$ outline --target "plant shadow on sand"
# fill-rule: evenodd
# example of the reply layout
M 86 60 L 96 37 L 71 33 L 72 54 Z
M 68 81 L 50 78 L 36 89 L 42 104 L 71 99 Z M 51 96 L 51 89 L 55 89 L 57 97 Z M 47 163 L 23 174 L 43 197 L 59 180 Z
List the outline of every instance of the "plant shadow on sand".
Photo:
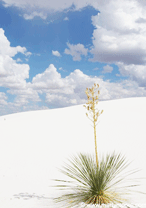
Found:
M 30 194 L 26 192 L 24 193 L 14 194 L 13 197 L 17 199 L 21 199 L 28 200 L 34 198 L 39 199 L 37 200 L 44 199 L 48 199 L 50 198 L 43 196 L 45 195 L 36 195 L 35 193 L 31 194 Z

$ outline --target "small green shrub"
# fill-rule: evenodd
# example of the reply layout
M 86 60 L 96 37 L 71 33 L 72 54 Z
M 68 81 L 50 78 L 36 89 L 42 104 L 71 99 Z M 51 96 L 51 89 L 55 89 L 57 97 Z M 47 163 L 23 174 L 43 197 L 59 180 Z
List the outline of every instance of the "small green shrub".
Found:
M 127 166 L 128 165 L 124 157 L 119 154 L 115 154 L 108 155 L 100 161 L 97 167 L 96 161 L 93 157 L 84 154 L 80 154 L 69 161 L 69 164 L 66 164 L 60 171 L 67 176 L 68 176 L 69 180 L 68 181 L 64 180 L 54 180 L 58 183 L 60 183 L 55 186 L 62 189 L 66 192 L 60 196 L 55 198 L 55 202 L 64 202 L 67 207 L 72 207 L 81 203 L 84 203 L 86 207 L 89 204 L 96 204 L 103 205 L 101 204 L 119 203 L 123 203 L 126 199 L 121 197 L 126 192 L 128 187 L 120 187 L 120 184 L 126 179 L 125 175 L 121 175 Z M 129 188 L 134 185 L 130 184 Z

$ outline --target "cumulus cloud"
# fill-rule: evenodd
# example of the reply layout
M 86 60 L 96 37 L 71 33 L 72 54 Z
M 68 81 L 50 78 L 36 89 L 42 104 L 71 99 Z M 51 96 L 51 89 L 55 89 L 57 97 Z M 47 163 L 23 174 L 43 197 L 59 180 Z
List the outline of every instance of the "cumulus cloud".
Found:
M 89 60 L 95 62 L 99 62 L 111 64 L 113 63 L 119 67 L 119 71 L 121 76 L 127 77 L 129 81 L 134 81 L 141 87 L 145 87 L 146 71 L 146 18 L 146 12 L 145 14 L 146 5 L 144 1 L 138 0 L 124 0 L 122 1 L 118 0 L 116 1 L 110 0 L 108 1 L 99 1 L 94 6 L 99 9 L 100 13 L 92 17 L 92 23 L 95 28 L 93 32 L 93 36 L 92 39 L 93 45 L 90 51 L 90 53 L 94 56 Z M 110 69 L 104 69 L 103 73 L 109 71 L 110 73 Z
M 136 82 L 137 82 L 138 85 L 142 87 L 146 87 L 146 65 L 133 65 L 135 64 L 126 65 L 122 63 L 118 63 L 119 70 L 122 76 L 126 76 L 131 78 L 129 79 L 132 80 Z
M 141 17 L 137 19 L 136 22 L 137 23 L 141 23 L 145 24 L 146 23 L 146 19 L 145 18 L 141 18 Z
M 85 45 L 78 43 L 80 44 L 75 45 L 68 43 L 67 44 L 67 45 L 69 49 L 66 48 L 64 52 L 64 53 L 72 56 L 74 61 L 80 61 L 81 59 L 81 57 L 82 55 L 87 56 L 88 50 L 88 49 L 83 46 Z
M 69 19 L 70 18 L 66 17 L 65 16 L 64 21 L 68 21 Z
M 64 107 L 76 104 L 82 104 L 86 102 L 86 98 L 85 91 L 86 87 L 91 87 L 94 83 L 98 83 L 100 85 L 100 89 L 101 93 L 100 98 L 102 100 L 115 99 L 124 98 L 122 97 L 142 96 L 146 96 L 146 91 L 144 87 L 140 87 L 135 80 L 125 80 L 118 83 L 114 83 L 107 81 L 105 81 L 101 78 L 97 77 L 89 76 L 83 73 L 81 70 L 77 69 L 72 72 L 67 76 L 63 79 L 58 71 L 52 63 L 44 72 L 35 76 L 32 81 L 32 88 L 37 91 L 37 92 L 42 94 L 45 93 L 46 97 L 46 103 L 51 106 L 56 107 Z
M 29 78 L 29 72 L 30 68 L 28 64 L 18 63 L 16 62 L 21 61 L 20 59 L 14 60 L 13 58 L 17 53 L 21 53 L 27 56 L 31 54 L 27 51 L 25 47 L 18 46 L 14 47 L 11 47 L 9 42 L 4 33 L 4 29 L 0 29 L 0 87 L 6 88 L 8 93 L 15 96 L 14 102 L 13 103 L 7 102 L 9 103 L 6 102 L 7 98 L 5 94 L 1 92 L 0 97 L 0 102 L 6 105 L 11 109 L 19 105 L 20 106 L 22 107 L 23 105 L 28 103 L 28 100 L 38 101 L 39 99 L 37 92 L 34 92 L 29 83 L 25 82 L 27 81 L 25 80 Z
M 52 54 L 55 56 L 60 57 L 62 55 L 57 51 L 53 51 L 52 49 Z
M 0 80 L 0 86 L 8 88 L 24 88 L 26 85 L 26 79 L 29 78 L 29 69 L 30 71 L 29 65 L 25 64 L 21 64 L 17 63 L 18 62 L 11 57 L 15 56 L 19 52 L 24 54 L 28 52 L 27 51 L 25 47 L 18 46 L 16 47 L 11 47 L 9 42 L 4 34 L 4 30 L 2 29 L 0 29 L 0 75 L 1 73 Z
M 19 64 L 14 60 L 11 57 L 7 56 L 2 56 L 0 53 L 0 75 L 1 73 L 0 80 L 0 86 L 8 88 L 24 88 L 26 85 L 26 81 L 25 79 L 29 78 L 29 65 L 25 64 Z
M 32 81 L 33 87 L 33 88 L 38 89 L 57 89 L 61 87 L 62 85 L 61 74 L 57 72 L 57 70 L 53 64 L 51 64 L 43 73 L 39 74 L 38 74 L 34 77 Z
M 38 74 L 33 78 L 31 83 L 25 82 L 29 77 L 29 65 L 21 63 L 17 63 L 13 58 L 16 54 L 21 53 L 27 56 L 32 54 L 25 49 L 27 48 L 21 46 L 11 47 L 9 42 L 4 34 L 4 30 L 0 29 L 0 86 L 8 88 L 7 92 L 15 96 L 14 103 L 7 103 L 7 96 L 4 92 L 0 94 L 0 102 L 14 111 L 18 110 L 22 107 L 26 109 L 30 109 L 29 104 L 32 103 L 37 109 L 37 102 L 41 102 L 40 94 L 45 95 L 45 101 L 48 106 L 59 107 L 63 107 L 76 104 L 81 104 L 86 102 L 86 98 L 85 91 L 86 87 L 91 87 L 95 82 L 99 83 L 101 94 L 100 99 L 102 100 L 113 99 L 136 96 L 146 96 L 146 86 L 145 82 L 146 78 L 146 49 L 146 12 L 145 14 L 146 6 L 143 0 L 128 0 L 118 1 L 111 0 L 105 1 L 101 0 L 97 1 L 93 0 L 85 0 L 81 1 L 73 0 L 66 0 L 60 1 L 52 0 L 48 1 L 42 0 L 43 1 L 28 0 L 24 1 L 20 0 L 4 0 L 6 6 L 15 6 L 24 10 L 26 14 L 26 9 L 31 8 L 25 17 L 32 20 L 35 16 L 39 16 L 45 19 L 47 12 L 60 11 L 69 8 L 73 4 L 76 6 L 73 8 L 77 10 L 91 4 L 95 8 L 100 11 L 100 14 L 92 17 L 92 23 L 94 27 L 93 35 L 92 39 L 93 45 L 90 51 L 93 56 L 93 57 L 90 61 L 109 63 L 104 68 L 103 73 L 109 73 L 113 70 L 110 64 L 114 63 L 118 66 L 121 76 L 124 76 L 128 79 L 114 83 L 104 80 L 100 77 L 86 75 L 81 70 L 76 69 L 67 76 L 63 78 L 52 63 L 43 73 Z M 74 61 L 81 61 L 82 56 L 86 56 L 89 51 L 84 45 L 80 44 L 75 45 L 68 43 L 64 52 L 67 54 L 72 56 Z
M 0 91 L 0 96 L 1 114 L 9 113 L 32 109 L 43 109 L 46 107 L 43 105 L 38 105 L 38 102 L 46 103 L 45 105 L 49 106 L 58 107 L 64 107 L 77 104 L 82 104 L 86 102 L 86 98 L 85 91 L 86 87 L 91 87 L 95 83 L 99 83 L 101 92 L 100 100 L 115 99 L 124 97 L 135 96 L 146 96 L 146 91 L 144 86 L 145 74 L 145 67 L 140 65 L 138 66 L 137 71 L 134 67 L 134 65 L 129 65 L 130 68 L 122 63 L 117 63 L 119 67 L 120 72 L 122 76 L 128 76 L 129 80 L 118 82 L 120 83 L 112 83 L 108 81 L 105 81 L 101 78 L 97 77 L 89 76 L 85 74 L 80 70 L 76 69 L 67 76 L 62 79 L 61 75 L 53 64 L 50 64 L 48 68 L 43 72 L 34 76 L 31 83 L 26 81 L 29 77 L 30 68 L 28 64 L 18 63 L 12 58 L 18 53 L 26 54 L 27 50 L 21 46 L 11 47 L 9 42 L 4 34 L 4 32 L 1 28 L 0 33 L 0 40 L 2 44 L 0 44 L 0 86 L 7 89 L 6 93 Z M 87 54 L 87 50 L 85 50 L 84 46 L 80 44 L 75 46 L 70 44 L 70 51 L 72 56 L 79 57 L 84 54 L 85 55 Z M 9 102 L 8 97 L 8 93 L 15 97 L 13 102 Z M 112 67 L 107 65 L 104 69 L 106 72 L 112 71 Z M 46 97 L 43 102 L 41 98 L 41 94 Z M 141 85 L 138 84 L 139 81 Z
M 31 83 L 27 83 L 26 87 L 25 88 L 15 89 L 11 88 L 8 90 L 6 91 L 9 93 L 13 95 L 16 95 L 16 97 L 14 101 L 14 105 L 18 107 L 20 107 L 24 105 L 24 106 L 28 104 L 30 103 L 28 102 L 33 102 L 35 103 L 41 101 L 37 92 L 38 91 L 33 90 L 31 86 Z
M 103 73 L 111 73 L 113 71 L 113 67 L 112 67 L 108 65 L 107 65 L 103 67 Z
M 5 93 L 4 92 L 0 92 L 0 106 L 7 105 L 7 97 Z
M 98 4 L 100 12 L 98 15 L 92 17 L 92 23 L 96 28 L 93 33 L 93 46 L 91 50 L 93 57 L 90 61 L 96 61 L 110 63 L 122 62 L 125 64 L 135 64 L 140 65 L 146 63 L 146 28 L 144 20 L 146 19 L 145 7 L 144 4 L 140 4 L 139 1 L 131 0 L 125 0 L 121 1 L 119 0 L 115 1 L 111 0 L 106 2 L 106 4 Z
M 42 12 L 35 12 L 37 11 L 33 12 L 30 14 L 25 14 L 23 15 L 24 19 L 29 20 L 35 19 L 33 18 L 35 17 L 39 17 L 45 20 L 47 17 L 47 15 Z
M 101 95 L 100 96 L 100 100 L 117 99 L 125 97 L 140 96 L 146 96 L 146 89 L 142 86 L 140 87 L 134 79 L 124 80 L 118 83 L 113 83 L 109 81 L 104 81 L 102 78 L 94 76 L 89 76 L 83 73 L 81 70 L 77 69 L 72 72 L 66 77 L 62 78 L 61 75 L 53 64 L 50 64 L 48 68 L 43 72 L 38 74 L 34 77 L 31 83 L 26 83 L 25 87 L 21 88 L 13 87 L 9 86 L 9 90 L 6 92 L 16 96 L 13 103 L 6 103 L 7 98 L 5 93 L 0 93 L 0 102 L 3 102 L 3 107 L 5 104 L 4 112 L 9 112 L 5 110 L 9 107 L 9 111 L 13 112 L 17 112 L 21 110 L 33 110 L 33 105 L 35 110 L 36 109 L 46 108 L 44 106 L 40 107 L 37 104 L 37 102 L 41 102 L 39 95 L 43 94 L 45 97 L 45 102 L 48 107 L 52 106 L 55 107 L 65 107 L 78 104 L 82 104 L 86 102 L 86 98 L 85 91 L 86 87 L 91 87 L 94 83 L 98 83 L 100 86 Z M 121 73 L 125 73 L 125 68 L 119 65 L 120 69 L 123 70 Z
M 33 0 L 14 0 L 3 0 L 5 7 L 15 6 L 16 7 L 24 9 L 34 9 L 39 8 L 46 11 L 47 10 L 52 12 L 53 11 L 62 11 L 69 8 L 73 5 L 74 5 L 74 9 L 78 10 L 89 5 L 91 5 L 92 2 L 94 2 L 94 0 L 84 0 L 80 1 L 76 0 L 60 0 L 62 1 L 56 0 L 43 0 L 39 1 Z
M 18 62 L 22 62 L 23 61 L 19 58 L 18 57 L 16 61 Z
M 27 56 L 30 55 L 31 55 L 31 53 L 27 51 L 28 50 L 24 47 L 19 46 L 13 47 L 10 46 L 10 43 L 7 38 L 4 34 L 4 31 L 1 27 L 0 29 L 0 55 L 4 55 L 2 56 L 8 55 L 10 57 L 14 57 L 17 53 L 21 53 Z
M 49 15 L 53 13 L 61 12 L 65 10 L 79 10 L 89 5 L 92 6 L 92 3 L 94 7 L 94 1 L 96 0 L 84 0 L 80 1 L 76 0 L 43 0 L 39 1 L 33 0 L 11 0 L 3 0 L 3 5 L 6 7 L 11 7 L 9 6 L 16 7 L 22 12 L 24 12 L 24 13 L 23 17 L 27 20 L 32 19 L 37 16 L 43 19 L 47 19 L 47 15 Z M 66 18 L 65 20 L 67 20 Z
M 84 92 L 87 86 L 89 79 L 89 77 L 83 73 L 83 72 L 78 69 L 77 69 L 73 72 L 71 72 L 69 76 L 64 77 L 63 79 L 58 71 L 52 63 L 44 72 L 44 73 L 36 75 L 33 79 L 32 82 L 32 87 L 40 93 L 45 93 L 46 95 L 46 101 L 49 105 L 53 105 L 55 107 L 63 107 L 75 104 L 78 104 L 83 103 L 85 96 L 85 92 Z
M 59 67 L 59 71 L 68 72 L 65 70 L 61 67 Z

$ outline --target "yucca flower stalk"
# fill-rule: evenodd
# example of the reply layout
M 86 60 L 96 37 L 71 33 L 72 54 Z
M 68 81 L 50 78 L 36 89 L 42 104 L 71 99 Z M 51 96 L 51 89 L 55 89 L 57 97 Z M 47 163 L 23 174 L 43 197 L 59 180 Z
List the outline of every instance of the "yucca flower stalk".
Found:
M 99 164 L 97 167 L 94 157 L 84 154 L 80 154 L 76 156 L 69 160 L 69 163 L 64 166 L 60 171 L 67 176 L 70 180 L 54 180 L 59 183 L 56 187 L 62 189 L 66 192 L 60 196 L 55 198 L 55 202 L 64 202 L 63 207 L 73 207 L 82 203 L 84 203 L 84 208 L 89 204 L 97 204 L 101 205 L 104 204 L 117 203 L 121 203 L 125 201 L 124 197 L 121 197 L 123 193 L 125 194 L 127 187 L 120 187 L 120 184 L 126 179 L 125 175 L 121 175 L 126 167 L 127 167 L 128 163 L 126 162 L 125 157 L 121 156 L 121 154 L 117 154 L 113 153 L 114 154 L 109 154 L 99 162 Z M 132 185 L 129 185 L 129 189 Z M 122 192 L 122 188 L 125 190 Z
M 97 146 L 96 129 L 98 117 L 103 113 L 103 109 L 102 111 L 99 111 L 96 107 L 98 103 L 98 100 L 100 92 L 98 88 L 99 88 L 99 85 L 94 83 L 93 87 L 91 88 L 86 88 L 86 91 L 85 92 L 87 96 L 87 101 L 86 105 L 83 106 L 88 110 L 88 114 L 87 112 L 86 115 L 93 123 L 94 133 L 95 151 L 96 160 L 96 164 L 98 167 L 98 157 Z

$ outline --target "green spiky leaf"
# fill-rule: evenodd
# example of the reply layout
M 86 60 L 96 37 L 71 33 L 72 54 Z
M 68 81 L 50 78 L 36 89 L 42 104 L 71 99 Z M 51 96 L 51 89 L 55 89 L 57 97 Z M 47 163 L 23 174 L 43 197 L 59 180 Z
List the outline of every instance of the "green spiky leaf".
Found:
M 68 207 L 72 207 L 81 203 L 84 203 L 85 205 L 92 204 L 98 204 L 121 203 L 125 200 L 121 198 L 122 192 L 117 188 L 120 183 L 125 180 L 125 176 L 120 176 L 122 172 L 128 165 L 124 157 L 119 154 L 108 155 L 100 161 L 98 167 L 97 166 L 94 158 L 88 155 L 80 154 L 71 160 L 69 160 L 69 164 L 66 164 L 60 171 L 71 179 L 67 181 L 63 180 L 57 180 L 60 184 L 57 185 L 58 188 L 62 188 L 67 192 L 56 198 L 55 199 L 56 202 L 65 202 Z M 130 184 L 130 186 L 134 184 Z

